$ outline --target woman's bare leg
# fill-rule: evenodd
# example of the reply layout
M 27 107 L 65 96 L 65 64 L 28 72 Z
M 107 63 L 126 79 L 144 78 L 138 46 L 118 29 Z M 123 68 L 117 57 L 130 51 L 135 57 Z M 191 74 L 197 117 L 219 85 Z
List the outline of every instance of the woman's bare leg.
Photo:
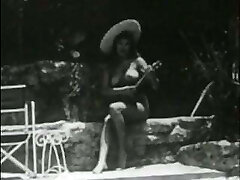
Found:
M 108 152 L 110 139 L 109 133 L 110 129 L 109 118 L 110 120 L 110 115 L 107 115 L 104 120 L 103 130 L 102 130 L 100 143 L 100 147 L 99 160 L 96 167 L 93 169 L 93 173 L 100 173 L 105 169 L 107 168 L 106 160 Z
M 110 104 L 110 115 L 106 116 L 101 136 L 99 161 L 97 165 L 94 169 L 93 172 L 98 173 L 102 172 L 106 165 L 106 160 L 108 152 L 110 140 L 110 135 L 109 137 L 110 129 L 109 125 L 110 126 L 109 122 L 110 118 L 112 120 L 117 132 L 119 146 L 118 161 L 118 166 L 121 168 L 125 168 L 126 164 L 127 154 L 126 156 L 125 143 L 125 126 L 124 117 L 127 117 L 131 119 L 137 119 L 141 120 L 142 119 L 146 120 L 148 115 L 148 108 L 145 108 L 142 104 L 138 103 L 136 105 L 138 106 L 127 106 L 125 103 L 121 102 L 117 102 L 115 103 Z
M 126 167 L 127 153 L 126 155 L 125 144 L 125 127 L 124 118 L 121 112 L 126 108 L 126 106 L 125 104 L 121 102 L 117 102 L 110 105 L 110 113 L 113 123 L 116 128 L 116 132 L 117 132 L 119 148 L 118 155 L 118 167 L 120 168 L 124 168 Z

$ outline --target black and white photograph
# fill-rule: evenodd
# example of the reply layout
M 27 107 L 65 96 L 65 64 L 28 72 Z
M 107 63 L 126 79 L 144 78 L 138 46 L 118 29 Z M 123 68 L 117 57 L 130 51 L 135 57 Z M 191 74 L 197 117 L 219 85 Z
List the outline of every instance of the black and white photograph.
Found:
M 240 18 L 239 11 L 240 1 L 235 0 L 33 0 L 1 0 L 1 179 L 6 180 L 171 180 L 239 180 L 240 174 L 239 163 L 240 147 L 240 116 L 239 101 L 240 93 L 239 64 L 240 60 L 239 37 Z

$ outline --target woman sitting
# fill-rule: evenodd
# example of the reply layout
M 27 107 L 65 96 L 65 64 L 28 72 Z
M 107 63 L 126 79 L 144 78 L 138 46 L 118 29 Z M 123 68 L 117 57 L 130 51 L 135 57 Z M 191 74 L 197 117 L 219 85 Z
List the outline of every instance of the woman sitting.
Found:
M 103 169 L 107 168 L 106 160 L 109 148 L 110 139 L 110 131 L 109 126 L 110 120 L 116 129 L 119 147 L 118 150 L 118 168 L 125 168 L 127 156 L 125 148 L 125 125 L 132 123 L 137 123 L 145 121 L 149 115 L 149 105 L 147 97 L 144 93 L 138 90 L 135 85 L 144 74 L 152 71 L 151 66 L 148 66 L 144 59 L 136 52 L 136 46 L 141 34 L 141 29 L 139 23 L 135 20 L 125 20 L 115 25 L 106 33 L 101 42 L 100 47 L 101 51 L 107 55 L 108 57 L 114 64 L 111 68 L 108 73 L 105 73 L 104 78 L 102 93 L 104 97 L 110 100 L 109 107 L 109 113 L 104 120 L 104 124 L 101 136 L 99 160 L 93 171 L 95 173 L 99 173 L 103 171 Z M 145 79 L 153 80 L 150 76 Z M 156 88 L 156 82 L 152 85 Z M 155 82 L 157 81 L 150 81 Z

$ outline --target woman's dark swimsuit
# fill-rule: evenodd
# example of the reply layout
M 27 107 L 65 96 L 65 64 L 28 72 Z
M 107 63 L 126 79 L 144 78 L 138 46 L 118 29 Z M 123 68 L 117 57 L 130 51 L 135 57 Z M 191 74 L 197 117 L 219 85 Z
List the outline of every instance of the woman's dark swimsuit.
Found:
M 138 58 L 121 63 L 120 66 L 119 66 L 111 71 L 110 74 L 109 86 L 112 88 L 127 86 L 135 85 L 140 78 L 142 77 L 145 72 L 147 68 L 147 64 L 143 58 L 139 57 Z M 133 123 L 141 121 L 145 121 L 148 116 L 149 112 L 149 108 L 148 99 L 146 95 L 142 92 L 137 92 L 135 96 L 132 98 L 124 96 L 115 96 L 111 98 L 112 103 L 121 102 L 123 103 L 128 107 L 122 111 L 124 118 L 126 124 Z M 144 108 L 144 112 L 138 109 L 142 107 Z

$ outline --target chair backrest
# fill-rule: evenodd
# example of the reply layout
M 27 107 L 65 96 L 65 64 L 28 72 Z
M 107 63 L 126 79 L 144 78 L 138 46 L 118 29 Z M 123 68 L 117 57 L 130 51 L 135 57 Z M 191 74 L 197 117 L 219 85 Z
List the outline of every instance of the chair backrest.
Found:
M 26 92 L 26 85 L 12 85 L 8 86 L 1 86 L 1 110 L 14 109 L 20 108 L 24 108 Z
M 29 109 L 28 104 L 26 101 L 26 85 L 11 85 L 7 86 L 1 86 L 1 116 L 2 122 L 1 120 L 1 125 L 17 125 L 21 122 L 18 121 L 23 121 L 21 125 L 25 125 L 24 131 L 28 131 L 29 120 L 29 116 L 28 111 L 29 113 L 28 107 Z M 8 121 L 8 118 L 4 118 L 4 115 L 7 114 L 15 114 L 18 118 L 16 118 L 18 122 L 11 123 L 9 122 L 4 121 L 3 119 L 7 119 Z M 16 114 L 16 113 L 20 113 L 22 116 L 17 116 Z M 14 115 L 12 116 L 13 118 L 14 116 Z
M 7 159 L 11 160 L 16 165 L 25 171 L 32 174 L 37 173 L 37 162 L 36 147 L 36 143 L 35 136 L 36 138 L 35 119 L 35 101 L 28 102 L 26 94 L 27 89 L 26 85 L 10 85 L 8 86 L 1 86 L 1 146 L 5 147 L 10 147 L 15 145 L 16 146 L 10 150 L 12 151 L 7 152 L 1 148 L 1 164 Z M 11 156 L 16 150 L 20 148 L 25 143 L 25 166 L 19 161 Z M 17 115 L 16 121 L 24 121 L 23 125 L 19 125 L 19 123 L 11 123 L 11 125 L 7 124 L 2 125 L 2 117 L 8 117 L 7 114 L 13 115 L 13 118 L 17 114 L 24 115 L 19 118 Z M 33 152 L 33 159 L 34 173 L 28 168 L 29 154 L 29 141 L 32 136 Z M 5 152 L 5 156 L 2 156 L 2 151 Z M 6 118 L 6 121 L 11 120 L 11 119 Z M 32 119 L 30 124 L 29 119 Z

